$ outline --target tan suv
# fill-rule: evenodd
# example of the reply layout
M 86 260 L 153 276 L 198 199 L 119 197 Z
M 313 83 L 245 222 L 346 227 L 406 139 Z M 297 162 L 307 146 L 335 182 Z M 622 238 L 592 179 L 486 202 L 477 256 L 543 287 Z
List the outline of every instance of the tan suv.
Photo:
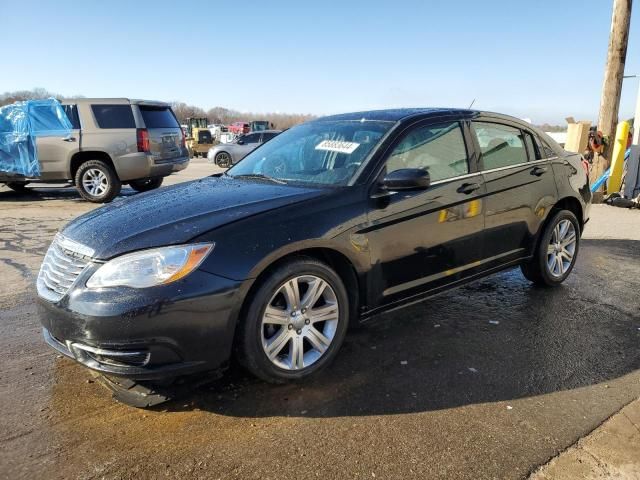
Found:
M 39 137 L 36 142 L 41 171 L 41 176 L 37 178 L 27 178 L 0 173 L 0 182 L 17 191 L 23 191 L 29 183 L 40 182 L 54 183 L 61 182 L 73 182 L 83 198 L 92 202 L 102 203 L 110 201 L 119 194 L 122 184 L 127 184 L 137 191 L 145 191 L 160 187 L 164 177 L 188 167 L 189 159 L 183 132 L 170 106 L 162 102 L 126 99 L 122 98 L 98 99 L 83 98 L 62 101 L 62 105 L 73 126 L 72 135 L 66 138 L 54 137 Z

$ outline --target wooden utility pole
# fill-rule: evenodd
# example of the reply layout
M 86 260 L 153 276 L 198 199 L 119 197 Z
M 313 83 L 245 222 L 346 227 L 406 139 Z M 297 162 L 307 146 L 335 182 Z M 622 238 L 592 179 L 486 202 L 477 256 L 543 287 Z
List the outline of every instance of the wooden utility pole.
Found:
M 600 156 L 596 153 L 591 171 L 591 181 L 595 182 L 609 166 L 611 149 L 618 121 L 618 114 L 627 49 L 632 4 L 632 0 L 614 0 L 610 34 L 603 86 L 598 119 L 598 129 L 608 141 L 608 145 Z

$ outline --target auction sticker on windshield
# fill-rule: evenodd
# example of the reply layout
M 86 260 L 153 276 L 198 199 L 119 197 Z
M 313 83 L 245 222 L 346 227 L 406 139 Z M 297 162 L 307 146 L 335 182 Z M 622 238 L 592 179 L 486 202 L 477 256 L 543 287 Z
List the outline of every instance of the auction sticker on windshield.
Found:
M 349 154 L 353 153 L 360 144 L 353 142 L 330 140 L 324 140 L 315 147 L 316 150 L 332 151 L 335 152 Z

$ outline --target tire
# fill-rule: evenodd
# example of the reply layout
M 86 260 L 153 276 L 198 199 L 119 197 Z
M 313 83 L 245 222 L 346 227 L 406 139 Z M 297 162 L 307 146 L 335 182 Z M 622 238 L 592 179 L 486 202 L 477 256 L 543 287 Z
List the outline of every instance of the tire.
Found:
M 270 383 L 283 383 L 305 379 L 317 373 L 333 361 L 344 339 L 349 321 L 349 302 L 346 290 L 342 281 L 335 271 L 325 264 L 312 258 L 299 257 L 288 261 L 275 269 L 259 285 L 244 312 L 237 335 L 236 350 L 238 361 L 254 375 Z M 311 294 L 313 288 L 326 284 L 316 296 L 317 300 L 311 307 L 307 304 L 296 305 L 297 310 L 291 309 L 284 292 L 293 281 L 299 286 L 299 298 L 304 302 L 306 293 Z M 266 353 L 270 341 L 273 350 L 271 359 Z M 268 306 L 272 315 L 264 317 Z M 301 347 L 302 354 L 294 355 Z M 325 322 L 317 318 L 327 318 Z
M 17 181 L 15 182 L 7 182 L 6 185 L 9 188 L 18 193 L 25 193 L 29 192 L 29 190 L 26 186 L 30 183 L 29 182 Z
M 580 236 L 580 226 L 576 216 L 569 210 L 560 210 L 555 213 L 547 223 L 538 243 L 534 256 L 529 262 L 521 265 L 522 274 L 534 284 L 551 287 L 559 285 L 569 276 L 575 264 L 579 250 Z M 574 241 L 568 244 L 572 232 Z M 560 235 L 559 240 L 556 238 Z
M 98 381 L 104 386 L 112 392 L 113 398 L 127 405 L 138 408 L 148 408 L 168 401 L 174 398 L 175 396 L 170 387 L 170 381 L 162 385 L 157 385 L 147 382 L 136 382 L 129 379 L 110 376 L 100 374 L 96 374 Z
M 215 156 L 214 160 L 216 165 L 217 165 L 221 168 L 228 168 L 231 166 L 232 162 L 231 156 L 228 152 L 222 151 L 223 152 L 218 152 Z
M 159 188 L 163 182 L 163 177 L 155 177 L 151 178 L 148 178 L 130 181 L 129 184 L 130 187 L 139 192 L 144 192 Z
M 75 178 L 75 184 L 80 194 L 84 199 L 94 203 L 107 203 L 113 200 L 121 191 L 121 182 L 113 169 L 106 163 L 100 160 L 91 160 L 81 164 L 76 173 Z M 97 182 L 92 186 L 89 182 L 94 180 Z

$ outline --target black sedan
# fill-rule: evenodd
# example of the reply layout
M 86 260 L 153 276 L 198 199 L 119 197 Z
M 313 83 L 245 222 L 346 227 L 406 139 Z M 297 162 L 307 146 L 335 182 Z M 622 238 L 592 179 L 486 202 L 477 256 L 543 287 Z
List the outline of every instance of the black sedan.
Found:
M 524 122 L 504 115 L 466 110 L 438 109 L 404 109 L 353 113 L 322 118 L 290 129 L 264 144 L 224 174 L 176 185 L 119 201 L 76 218 L 58 234 L 45 257 L 37 282 L 45 340 L 54 348 L 99 373 L 118 399 L 144 407 L 166 399 L 166 385 L 176 378 L 222 371 L 233 354 L 250 372 L 267 381 L 282 382 L 308 377 L 335 359 L 350 324 L 506 268 L 520 265 L 525 276 L 535 283 L 554 287 L 566 279 L 574 266 L 591 199 L 586 172 L 579 155 L 568 153 L 542 132 Z

